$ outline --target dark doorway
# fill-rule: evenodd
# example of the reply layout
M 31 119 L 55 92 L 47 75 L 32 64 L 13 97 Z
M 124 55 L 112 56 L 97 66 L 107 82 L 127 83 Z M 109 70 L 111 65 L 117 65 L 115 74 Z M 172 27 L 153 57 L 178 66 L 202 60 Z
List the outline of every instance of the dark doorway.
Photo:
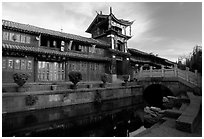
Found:
M 173 96 L 173 94 L 170 89 L 162 85 L 158 84 L 153 84 L 149 86 L 144 90 L 143 95 L 143 97 L 145 101 L 147 104 L 147 105 L 151 106 L 160 107 L 161 109 L 162 105 L 162 98 L 165 96 Z
M 116 60 L 116 74 L 119 75 L 123 75 L 123 62 L 119 60 Z

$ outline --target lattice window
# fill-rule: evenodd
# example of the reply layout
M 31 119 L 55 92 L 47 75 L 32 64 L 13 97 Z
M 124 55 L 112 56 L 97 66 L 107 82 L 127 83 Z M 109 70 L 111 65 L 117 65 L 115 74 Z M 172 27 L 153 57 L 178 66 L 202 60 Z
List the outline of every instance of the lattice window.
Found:
M 3 32 L 3 40 L 9 40 L 9 32 Z
M 21 60 L 21 70 L 26 70 L 26 60 Z

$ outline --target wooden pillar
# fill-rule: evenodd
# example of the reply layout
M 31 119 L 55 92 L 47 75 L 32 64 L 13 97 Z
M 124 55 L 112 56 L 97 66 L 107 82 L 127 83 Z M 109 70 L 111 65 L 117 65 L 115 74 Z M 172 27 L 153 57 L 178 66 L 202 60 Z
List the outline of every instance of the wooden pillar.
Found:
M 124 29 L 124 34 L 126 37 L 126 27 L 122 28 Z
M 111 48 L 114 49 L 114 37 L 115 36 L 111 35 Z
M 39 36 L 38 45 L 40 48 L 41 42 L 41 34 Z
M 113 57 L 111 63 L 111 74 L 116 74 L 116 59 L 115 55 L 111 56 Z
M 97 45 L 92 45 L 92 53 L 95 53 L 95 46 Z
M 72 45 L 73 41 L 74 40 L 70 40 L 68 47 L 68 50 L 71 50 Z
M 116 59 L 115 55 L 112 56 L 111 65 L 111 76 L 112 80 L 111 78 L 112 82 L 115 82 L 117 80 L 116 67 Z M 121 66 L 121 68 L 122 68 L 122 67 Z
M 125 49 L 124 47 L 126 53 L 127 51 L 127 40 L 125 40 L 124 45 Z
M 65 81 L 68 81 L 69 80 L 68 76 L 69 72 L 69 65 L 67 60 L 65 63 Z
M 32 69 L 33 67 L 34 78 L 34 82 L 38 82 L 39 81 L 38 78 L 38 62 L 37 58 L 34 58 L 33 63 L 34 63 Z

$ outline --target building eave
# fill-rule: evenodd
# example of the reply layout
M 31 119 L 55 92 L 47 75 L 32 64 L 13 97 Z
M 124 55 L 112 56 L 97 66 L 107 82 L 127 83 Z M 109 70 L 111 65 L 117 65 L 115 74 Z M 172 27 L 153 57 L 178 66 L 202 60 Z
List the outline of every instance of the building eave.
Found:
M 109 48 L 109 52 L 110 52 L 115 55 L 121 56 L 125 56 L 128 57 L 132 55 L 129 53 L 123 52 Z
M 134 21 L 130 21 L 132 22 L 126 20 L 122 20 L 118 19 L 111 13 L 110 15 L 112 18 L 113 19 L 118 23 L 124 25 L 124 26 L 128 26 L 132 25 Z
M 103 18 L 107 18 L 109 16 L 107 15 L 103 15 L 97 14 L 95 18 L 94 19 L 85 32 L 90 33 L 91 33 L 91 31 L 95 22 L 97 21 L 97 19 L 103 16 L 105 17 Z
M 13 51 L 18 52 L 22 52 L 35 54 L 39 54 L 52 55 L 65 57 L 70 58 L 86 60 L 99 61 L 110 61 L 110 58 L 105 57 L 101 56 L 91 55 L 80 53 L 76 53 L 71 51 L 65 52 L 63 52 L 55 50 L 48 49 L 40 47 L 33 46 L 21 45 L 5 43 L 2 43 L 2 52 Z

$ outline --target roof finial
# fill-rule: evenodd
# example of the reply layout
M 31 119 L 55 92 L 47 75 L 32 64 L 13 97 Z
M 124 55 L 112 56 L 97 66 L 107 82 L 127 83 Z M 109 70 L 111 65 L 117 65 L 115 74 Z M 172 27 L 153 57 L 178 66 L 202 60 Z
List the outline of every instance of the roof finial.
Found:
M 110 7 L 110 14 L 112 14 L 112 7 Z
M 96 11 L 94 11 L 98 14 L 96 15 L 100 14 Z

